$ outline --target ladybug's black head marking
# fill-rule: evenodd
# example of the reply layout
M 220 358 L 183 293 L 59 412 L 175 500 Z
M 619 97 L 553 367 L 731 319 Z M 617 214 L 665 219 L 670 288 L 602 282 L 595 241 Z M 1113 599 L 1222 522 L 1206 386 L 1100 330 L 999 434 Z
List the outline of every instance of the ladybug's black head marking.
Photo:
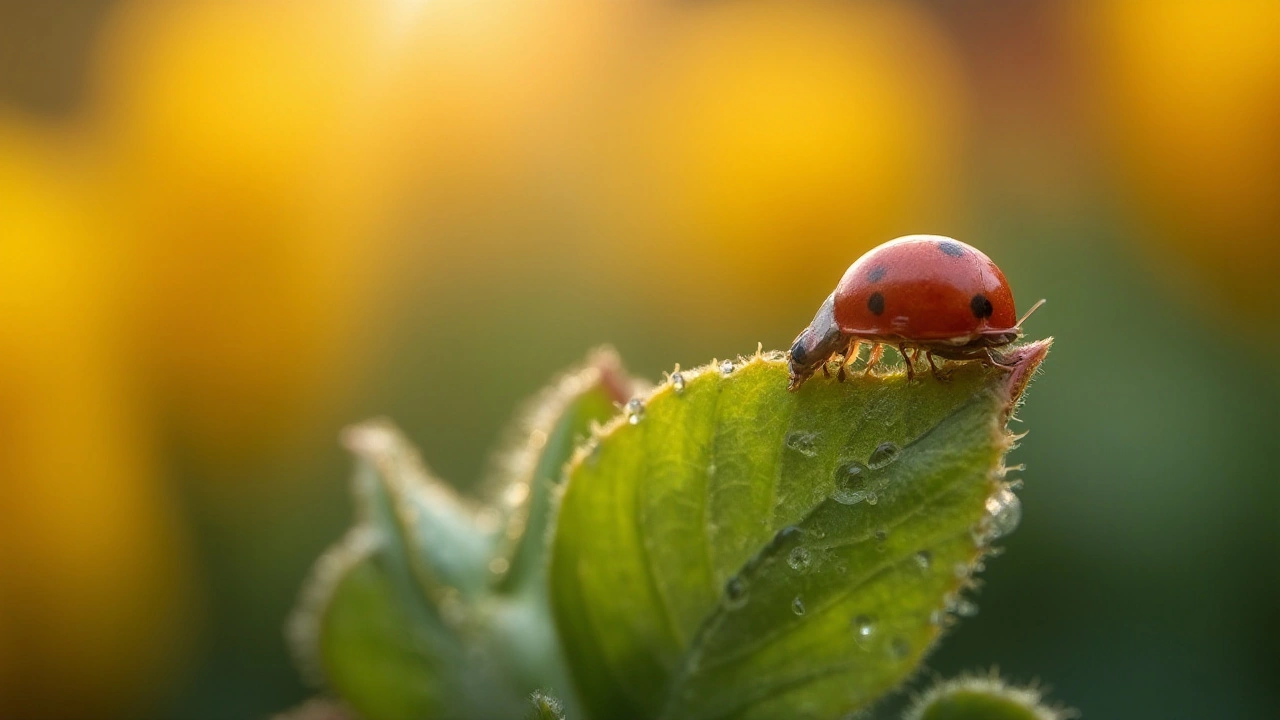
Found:
M 868 309 L 875 315 L 879 316 L 884 312 L 885 306 L 884 296 L 879 292 L 875 292 L 870 295 L 867 303 Z
M 970 308 L 976 318 L 983 319 L 989 318 L 993 313 L 994 309 L 988 298 L 983 294 L 980 293 L 973 296 L 970 303 Z
M 939 249 L 945 254 L 951 257 L 959 258 L 964 256 L 966 252 L 962 246 L 955 242 L 943 241 L 938 243 Z
M 791 360 L 800 365 L 805 365 L 809 362 L 808 353 L 805 348 L 804 335 L 796 340 L 790 350 Z
M 867 281 L 873 283 L 877 282 L 884 278 L 887 271 L 886 266 L 880 265 L 872 269 L 867 276 Z

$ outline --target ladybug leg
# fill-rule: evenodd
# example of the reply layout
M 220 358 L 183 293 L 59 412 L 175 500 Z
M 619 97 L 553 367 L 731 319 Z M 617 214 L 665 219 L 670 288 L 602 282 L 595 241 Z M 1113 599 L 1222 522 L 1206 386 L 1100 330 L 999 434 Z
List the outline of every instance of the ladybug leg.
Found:
M 840 361 L 840 365 L 837 374 L 837 378 L 840 382 L 844 381 L 847 375 L 846 370 L 846 366 L 856 360 L 860 349 L 860 341 L 855 339 L 851 340 L 843 356 Z
M 926 352 L 926 357 L 933 375 L 938 381 L 945 382 L 949 381 L 951 378 L 950 373 L 941 371 L 934 362 L 934 356 L 932 352 Z
M 878 343 L 874 343 L 866 364 L 864 371 L 864 375 L 870 375 L 883 356 L 884 348 L 882 344 Z
M 906 365 L 908 382 L 914 379 L 915 370 L 911 359 L 908 354 L 904 343 L 899 343 L 897 347 Z
M 1005 362 L 1002 362 L 1002 358 L 1001 358 L 989 348 L 985 348 L 983 362 L 991 366 L 1006 369 L 1015 367 L 1016 366 Z

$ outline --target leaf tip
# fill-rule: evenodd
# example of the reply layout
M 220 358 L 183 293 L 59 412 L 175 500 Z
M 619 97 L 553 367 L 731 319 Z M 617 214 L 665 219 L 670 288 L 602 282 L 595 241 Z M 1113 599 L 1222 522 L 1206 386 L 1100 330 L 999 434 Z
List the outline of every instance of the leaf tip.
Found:
M 1019 403 L 1030 381 L 1046 357 L 1049 350 L 1053 343 L 1054 338 L 1051 337 L 1015 347 L 1004 355 L 1002 364 L 1009 370 L 1002 384 L 1008 397 L 1007 414 L 1011 415 Z

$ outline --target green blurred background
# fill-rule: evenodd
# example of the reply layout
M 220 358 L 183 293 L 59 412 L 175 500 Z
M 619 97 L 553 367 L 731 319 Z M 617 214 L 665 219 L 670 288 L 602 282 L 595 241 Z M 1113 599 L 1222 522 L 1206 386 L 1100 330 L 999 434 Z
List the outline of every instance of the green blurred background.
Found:
M 851 261 L 877 243 L 910 232 L 948 233 L 982 248 L 1004 268 L 1021 306 L 1048 297 L 1026 330 L 1058 341 L 1021 417 L 1030 433 L 1011 461 L 1026 464 L 1023 525 L 984 576 L 980 616 L 962 622 L 927 665 L 942 675 L 997 665 L 1015 680 L 1041 679 L 1089 718 L 1274 718 L 1280 707 L 1280 444 L 1280 4 L 1272 0 L 1098 0 L 959 2 L 560 0 L 0 0 L 0 718 L 261 718 L 308 695 L 290 664 L 280 628 L 311 562 L 348 522 L 347 461 L 334 442 L 342 425 L 383 413 L 401 424 L 439 474 L 465 488 L 481 480 L 507 418 L 548 379 L 599 343 L 613 343 L 639 376 L 789 343 Z

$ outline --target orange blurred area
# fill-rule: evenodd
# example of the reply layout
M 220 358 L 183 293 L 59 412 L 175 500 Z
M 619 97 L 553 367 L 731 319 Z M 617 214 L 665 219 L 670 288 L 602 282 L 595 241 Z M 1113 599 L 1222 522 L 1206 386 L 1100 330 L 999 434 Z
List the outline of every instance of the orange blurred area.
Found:
M 1280 324 L 1274 314 L 1280 295 L 1275 273 L 1280 266 L 1280 47 L 1280 3 L 1250 0 L 1225 7 L 1210 0 L 1085 2 L 1076 8 L 1082 63 L 1089 68 L 1097 121 L 1125 193 L 1140 222 L 1149 224 L 1155 232 L 1137 234 L 1152 264 L 1174 277 L 1188 295 L 1210 295 L 1215 309 L 1225 311 L 1230 329 L 1252 331 L 1262 322 L 1273 337 Z
M 1099 334 L 1090 288 L 1113 281 L 1092 269 L 1121 264 L 1118 303 L 1166 308 L 1150 324 L 1199 336 L 1228 327 L 1264 349 L 1280 344 L 1280 42 L 1280 4 L 1258 0 L 1225 6 L 1205 0 L 967 4 L 829 0 L 714 2 L 559 0 L 192 1 L 113 0 L 0 3 L 0 713 L 0 717 L 168 717 L 263 716 L 303 697 L 276 630 L 307 565 L 345 516 L 336 430 L 368 413 L 395 413 L 460 485 L 471 483 L 503 416 L 540 382 L 602 340 L 632 348 L 641 372 L 787 343 L 859 253 L 898 234 L 952 233 L 1003 258 L 1022 307 L 1053 286 L 1061 290 L 1035 321 L 1066 329 L 1063 355 L 1116 340 Z M 1103 241 L 1086 237 L 1095 226 L 1112 228 Z M 1170 338 L 1135 334 L 1148 347 Z

